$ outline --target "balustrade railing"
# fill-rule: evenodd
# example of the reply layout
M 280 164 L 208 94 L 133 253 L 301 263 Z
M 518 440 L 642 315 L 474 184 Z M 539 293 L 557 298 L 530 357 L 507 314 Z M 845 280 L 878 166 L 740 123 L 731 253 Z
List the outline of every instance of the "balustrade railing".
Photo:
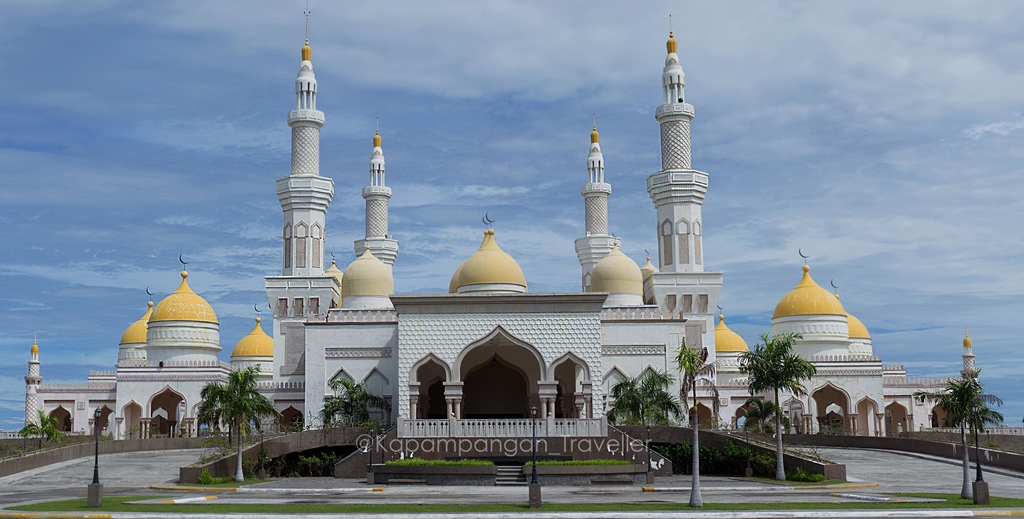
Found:
M 532 419 L 419 419 L 415 420 L 399 419 L 398 430 L 399 437 L 443 437 L 476 438 L 519 438 L 532 436 L 534 423 Z M 536 419 L 537 437 L 602 437 L 607 435 L 607 422 L 605 418 L 592 419 Z

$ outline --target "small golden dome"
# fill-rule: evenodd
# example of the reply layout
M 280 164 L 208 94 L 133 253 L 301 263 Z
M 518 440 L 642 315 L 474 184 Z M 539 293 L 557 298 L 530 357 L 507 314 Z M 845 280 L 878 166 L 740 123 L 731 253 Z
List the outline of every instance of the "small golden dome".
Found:
M 387 265 L 377 258 L 367 249 L 360 257 L 355 260 L 345 269 L 342 280 L 342 293 L 345 298 L 352 296 L 376 296 L 387 297 L 394 293 L 394 286 L 392 274 Z
M 487 229 L 484 233 L 484 238 L 478 250 L 459 267 L 456 290 L 464 286 L 485 284 L 498 285 L 517 285 L 527 289 L 525 277 L 518 263 L 508 254 L 503 251 L 494 241 L 494 229 Z
M 749 351 L 749 347 L 740 335 L 731 330 L 724 322 L 724 315 L 718 315 L 719 321 L 714 330 L 715 338 L 715 346 L 716 352 L 740 352 Z
M 870 339 L 870 335 L 865 325 L 857 318 L 847 312 L 846 313 L 848 324 L 848 337 L 852 339 Z M 835 294 L 836 299 L 839 300 L 839 295 Z
M 177 290 L 172 293 L 159 302 L 153 309 L 148 322 L 173 321 L 183 321 L 204 322 L 218 324 L 217 317 L 211 305 L 204 299 L 196 294 L 189 286 L 186 280 L 188 273 L 184 271 L 181 274 L 182 280 Z
M 148 329 L 148 323 L 153 311 L 154 303 L 149 300 L 147 312 L 138 320 L 132 323 L 125 331 L 120 341 L 120 345 L 131 344 L 145 343 L 147 340 L 146 336 Z
M 640 269 L 643 277 L 643 282 L 646 283 L 647 279 L 654 273 L 658 273 L 659 269 L 653 266 L 649 256 L 647 256 L 645 265 Z
M 38 347 L 36 338 L 34 333 L 33 343 L 31 347 L 31 354 L 33 355 L 37 355 L 39 351 L 39 347 Z
M 343 273 L 336 265 L 336 261 L 332 260 L 331 266 L 323 272 L 325 274 L 334 277 L 337 282 L 340 287 L 343 281 Z
M 311 61 L 311 48 L 307 39 L 304 46 L 302 47 L 301 51 L 302 61 Z
M 598 262 L 592 271 L 591 292 L 606 292 L 612 294 L 630 294 L 643 295 L 643 275 L 640 269 L 633 260 L 621 252 L 617 243 L 611 252 Z
M 673 54 L 677 52 L 677 42 L 675 39 L 672 31 L 670 31 L 669 38 L 666 43 L 667 51 L 669 54 Z
M 452 277 L 450 281 L 448 292 L 451 293 L 456 293 L 457 291 L 459 278 L 462 268 L 465 264 L 465 260 L 456 270 Z
M 965 336 L 963 340 L 963 346 L 964 348 L 968 348 L 972 347 L 972 341 L 968 335 L 966 329 L 965 330 Z
M 256 324 L 253 330 L 239 341 L 232 351 L 231 357 L 273 357 L 273 339 L 264 332 L 260 326 L 261 318 L 255 318 Z
M 594 125 L 593 130 L 590 135 L 592 145 L 593 144 L 599 143 L 599 133 L 596 128 L 596 125 Z
M 378 130 L 373 138 L 373 145 L 375 148 L 381 146 L 382 140 Z
M 809 267 L 804 264 L 803 269 L 804 274 L 797 286 L 780 300 L 775 309 L 772 318 L 776 318 L 800 315 L 847 315 L 841 304 L 834 294 L 820 287 L 809 275 Z

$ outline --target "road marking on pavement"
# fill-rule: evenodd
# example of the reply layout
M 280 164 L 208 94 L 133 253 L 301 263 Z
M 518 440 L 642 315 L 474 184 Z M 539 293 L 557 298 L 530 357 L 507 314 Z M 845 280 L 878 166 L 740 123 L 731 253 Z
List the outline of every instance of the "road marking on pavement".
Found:
M 194 497 L 173 499 L 163 500 L 152 502 L 152 504 L 177 504 L 198 503 L 215 500 L 219 499 L 215 496 L 203 496 L 201 497 Z
M 239 487 L 236 493 L 272 493 L 295 494 L 339 494 L 362 493 L 383 492 L 385 487 L 348 487 L 326 488 L 281 488 L 259 487 Z

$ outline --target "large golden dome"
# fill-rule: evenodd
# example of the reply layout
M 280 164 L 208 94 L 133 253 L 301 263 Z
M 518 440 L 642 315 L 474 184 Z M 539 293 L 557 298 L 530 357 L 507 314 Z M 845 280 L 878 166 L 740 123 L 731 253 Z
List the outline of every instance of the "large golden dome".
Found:
M 147 339 L 146 336 L 148 329 L 148 322 L 153 312 L 154 303 L 149 300 L 147 312 L 138 320 L 132 323 L 125 331 L 120 341 L 120 345 L 129 344 L 145 343 Z
M 611 252 L 598 262 L 592 271 L 591 292 L 606 292 L 612 294 L 630 294 L 643 295 L 643 275 L 640 269 L 634 261 L 623 253 L 622 253 L 617 243 Z
M 273 339 L 264 332 L 260 325 L 261 319 L 257 316 L 255 328 L 238 342 L 232 351 L 231 357 L 273 357 Z
M 724 320 L 724 315 L 719 314 L 719 321 L 714 330 L 715 338 L 715 346 L 716 352 L 740 352 L 749 351 L 749 347 L 740 336 L 725 325 Z
M 776 318 L 800 315 L 847 315 L 842 306 L 834 294 L 820 287 L 809 275 L 809 267 L 804 264 L 803 269 L 804 274 L 797 286 L 780 300 L 775 309 L 772 318 Z
M 509 255 L 500 249 L 494 239 L 494 232 L 491 228 L 484 231 L 484 238 L 478 250 L 459 267 L 456 289 L 473 285 L 513 285 L 522 287 L 522 291 L 527 291 L 527 284 L 523 273 L 518 263 Z
M 364 253 L 350 264 L 344 272 L 342 279 L 342 293 L 344 298 L 355 296 L 373 296 L 388 297 L 394 293 L 394 285 L 392 273 L 385 263 L 376 257 L 367 249 Z
M 186 280 L 188 273 L 184 271 L 181 274 L 182 280 L 177 290 L 166 297 L 155 306 L 148 322 L 173 321 L 189 321 L 219 324 L 215 313 L 211 305 L 204 299 L 196 294 L 189 286 Z
M 451 293 L 456 293 L 458 286 L 459 278 L 462 268 L 465 263 L 465 260 L 456 270 L 453 275 L 450 281 L 448 292 Z

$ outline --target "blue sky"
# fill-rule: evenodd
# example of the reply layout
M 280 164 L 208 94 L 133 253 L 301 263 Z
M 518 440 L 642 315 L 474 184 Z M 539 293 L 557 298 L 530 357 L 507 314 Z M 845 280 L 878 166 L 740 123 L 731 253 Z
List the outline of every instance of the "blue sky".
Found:
M 642 264 L 645 249 L 655 249 L 654 212 L 643 181 L 660 166 L 656 121 L 668 15 L 673 12 L 689 101 L 697 108 L 692 130 L 694 165 L 712 178 L 704 208 L 705 264 L 726 273 L 722 299 L 730 325 L 750 342 L 769 327 L 773 305 L 800 280 L 799 246 L 811 256 L 812 273 L 823 286 L 834 278 L 846 307 L 871 329 L 875 351 L 888 364 L 904 364 L 913 376 L 950 375 L 959 370 L 963 327 L 968 324 L 987 387 L 1005 400 L 1008 423 L 1020 425 L 1024 407 L 1022 332 L 1024 209 L 1024 6 L 1016 2 L 650 2 L 331 2 L 313 1 L 310 36 L 319 88 L 318 105 L 328 118 L 321 140 L 321 171 L 336 182 L 336 195 L 328 216 L 328 247 L 345 266 L 363 230 L 361 188 L 367 183 L 374 119 L 380 117 L 391 200 L 391 233 L 402 243 L 394 283 L 398 292 L 443 292 L 455 267 L 478 246 L 483 212 L 495 219 L 500 245 L 520 261 L 532 291 L 577 291 L 579 272 L 572 241 L 584 231 L 581 196 L 592 113 L 597 113 L 609 180 L 611 231 L 622 237 L 624 251 Z M 22 420 L 26 363 L 33 332 L 37 330 L 46 381 L 82 381 L 88 370 L 112 367 L 121 332 L 144 312 L 147 285 L 161 297 L 177 286 L 179 252 L 191 261 L 189 282 L 220 314 L 223 356 L 252 327 L 252 304 L 266 301 L 262 276 L 278 272 L 280 215 L 273 181 L 289 172 L 288 126 L 303 34 L 303 2 L 140 2 L 44 1 L 6 5 L 0 21 L 0 273 L 0 429 L 18 428 Z

